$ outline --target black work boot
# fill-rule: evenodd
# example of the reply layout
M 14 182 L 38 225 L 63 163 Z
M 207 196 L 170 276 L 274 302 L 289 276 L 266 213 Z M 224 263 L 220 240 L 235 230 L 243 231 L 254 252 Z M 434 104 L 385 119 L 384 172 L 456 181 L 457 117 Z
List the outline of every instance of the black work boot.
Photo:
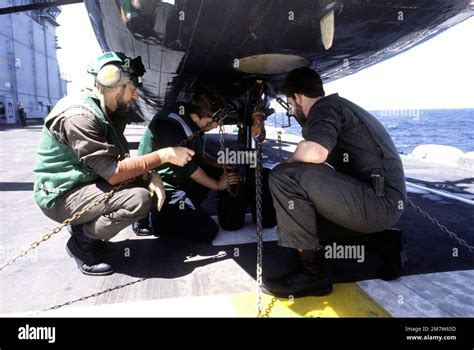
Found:
M 145 218 L 137 221 L 132 224 L 132 229 L 138 237 L 139 236 L 147 236 L 152 235 L 151 228 L 150 230 L 149 218 L 147 217 Z
M 300 253 L 301 265 L 300 269 L 286 276 L 274 278 L 266 278 L 263 282 L 263 291 L 269 294 L 279 297 L 288 298 L 290 295 L 294 297 L 315 296 L 322 296 L 330 294 L 332 290 L 332 284 L 329 271 L 324 258 L 324 249 L 317 250 L 306 250 Z
M 93 243 L 95 251 L 99 254 L 100 254 L 104 253 L 107 249 L 107 244 L 110 243 L 102 240 L 94 240 Z M 75 225 L 71 225 L 66 228 L 71 236 L 76 233 L 79 232 L 79 234 L 83 234 L 82 231 L 82 224 Z
M 378 272 L 378 277 L 383 280 L 387 281 L 399 278 L 407 262 L 407 253 L 406 255 L 407 240 L 403 231 L 391 228 L 371 235 L 370 242 L 376 252 L 379 256 L 382 262 L 382 265 Z
M 70 256 L 74 257 L 81 272 L 87 275 L 101 276 L 113 274 L 115 272 L 111 266 L 103 261 L 98 253 L 97 244 L 98 240 L 91 239 L 85 236 L 85 235 L 80 227 L 76 226 L 71 229 L 72 234 L 67 243 L 67 250 Z

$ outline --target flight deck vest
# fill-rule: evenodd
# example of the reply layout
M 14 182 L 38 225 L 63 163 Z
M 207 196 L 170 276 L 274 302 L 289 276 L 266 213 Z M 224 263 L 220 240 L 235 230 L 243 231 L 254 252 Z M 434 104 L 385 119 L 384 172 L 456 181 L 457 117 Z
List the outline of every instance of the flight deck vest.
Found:
M 63 118 L 67 118 L 78 113 L 84 113 L 84 109 L 93 114 L 99 123 L 104 134 L 110 143 L 116 146 L 120 153 L 122 158 L 126 157 L 127 147 L 123 145 L 115 131 L 110 121 L 92 98 L 84 94 L 77 97 L 66 97 L 60 100 L 47 117 L 42 132 L 36 162 L 34 169 L 34 194 L 37 204 L 43 209 L 52 209 L 55 205 L 59 197 L 68 191 L 82 184 L 93 182 L 99 178 L 98 174 L 88 169 L 79 159 L 70 146 L 59 143 L 51 133 L 49 128 Z
M 193 128 L 179 115 L 169 110 L 164 110 L 156 115 L 151 122 L 145 132 L 140 143 L 137 154 L 138 156 L 148 154 L 159 149 L 156 142 L 156 123 L 160 121 L 170 121 L 180 126 L 187 138 L 193 134 Z M 182 183 L 184 179 L 180 174 L 180 167 L 174 165 L 169 163 L 166 163 L 153 170 L 160 174 L 166 191 L 172 191 Z M 203 138 L 198 136 L 183 146 L 194 150 L 195 154 L 194 159 L 198 165 L 201 165 L 204 155 L 204 145 Z M 178 145 L 171 145 L 168 147 L 173 147 Z

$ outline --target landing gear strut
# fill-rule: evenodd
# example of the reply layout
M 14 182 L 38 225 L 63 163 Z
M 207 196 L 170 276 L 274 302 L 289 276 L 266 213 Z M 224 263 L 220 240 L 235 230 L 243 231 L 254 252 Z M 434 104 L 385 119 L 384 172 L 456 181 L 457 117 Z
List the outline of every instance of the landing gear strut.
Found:
M 261 190 L 262 208 L 262 227 L 267 228 L 276 226 L 276 216 L 268 184 L 268 176 L 271 169 L 262 169 L 261 189 L 256 189 L 256 184 L 255 169 L 246 163 L 241 171 L 243 181 L 237 194 L 227 191 L 223 191 L 219 193 L 218 202 L 218 217 L 220 226 L 224 229 L 229 231 L 238 230 L 244 225 L 245 216 L 247 207 L 251 208 L 252 216 L 255 224 L 257 221 L 257 217 L 256 190 Z M 244 110 L 248 112 L 244 115 L 243 122 L 239 126 L 239 133 L 238 137 L 240 150 L 251 152 L 259 152 L 258 147 L 256 147 L 256 141 L 261 143 L 265 137 L 264 120 L 266 116 L 265 104 L 262 99 L 264 84 L 259 80 L 246 94 Z M 261 159 L 261 155 L 256 154 L 257 157 Z

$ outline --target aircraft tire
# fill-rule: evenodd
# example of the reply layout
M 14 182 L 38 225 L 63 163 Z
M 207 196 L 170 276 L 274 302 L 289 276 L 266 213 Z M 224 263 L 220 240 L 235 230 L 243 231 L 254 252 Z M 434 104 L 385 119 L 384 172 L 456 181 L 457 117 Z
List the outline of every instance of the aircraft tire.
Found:
M 221 228 L 227 231 L 234 231 L 238 230 L 243 227 L 245 218 L 245 194 L 241 185 L 241 187 L 237 196 L 233 196 L 227 191 L 220 191 L 218 194 L 218 216 L 219 224 Z

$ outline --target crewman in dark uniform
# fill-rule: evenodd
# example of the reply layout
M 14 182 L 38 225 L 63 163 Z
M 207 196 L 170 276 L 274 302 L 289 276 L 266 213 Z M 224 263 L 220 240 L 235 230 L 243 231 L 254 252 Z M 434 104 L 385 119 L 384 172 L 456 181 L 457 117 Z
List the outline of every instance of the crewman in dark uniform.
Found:
M 147 235 L 152 234 L 203 242 L 208 242 L 215 238 L 219 230 L 218 226 L 211 217 L 200 205 L 207 195 L 209 190 L 216 190 L 221 191 L 239 182 L 239 174 L 230 172 L 225 175 L 223 171 L 223 164 L 218 164 L 216 160 L 207 154 L 204 150 L 204 133 L 217 127 L 217 123 L 214 117 L 224 106 L 224 100 L 219 94 L 211 90 L 202 90 L 194 94 L 190 103 L 181 103 L 169 109 L 163 110 L 153 118 L 140 143 L 137 155 L 144 155 L 157 150 L 182 144 L 184 140 L 191 139 L 183 144 L 195 152 L 192 160 L 185 167 L 179 167 L 169 164 L 165 164 L 155 169 L 162 177 L 166 192 L 166 200 L 159 213 L 155 208 L 151 208 L 150 217 L 136 222 L 132 227 L 137 235 Z
M 402 231 L 388 229 L 401 217 L 406 201 L 405 177 L 401 160 L 392 140 L 380 122 L 362 108 L 336 94 L 325 96 L 321 78 L 314 70 L 304 67 L 291 71 L 281 86 L 295 115 L 305 120 L 302 131 L 303 139 L 286 163 L 279 164 L 271 171 L 269 182 L 277 214 L 279 245 L 297 250 L 301 260 L 300 269 L 287 276 L 264 279 L 265 291 L 280 297 L 330 294 L 332 290 L 331 278 L 325 263 L 324 250 L 320 241 L 343 237 L 352 238 L 369 234 L 374 239 L 379 239 L 383 262 L 387 265 L 381 278 L 389 280 L 399 276 L 401 268 L 400 252 L 402 241 Z

